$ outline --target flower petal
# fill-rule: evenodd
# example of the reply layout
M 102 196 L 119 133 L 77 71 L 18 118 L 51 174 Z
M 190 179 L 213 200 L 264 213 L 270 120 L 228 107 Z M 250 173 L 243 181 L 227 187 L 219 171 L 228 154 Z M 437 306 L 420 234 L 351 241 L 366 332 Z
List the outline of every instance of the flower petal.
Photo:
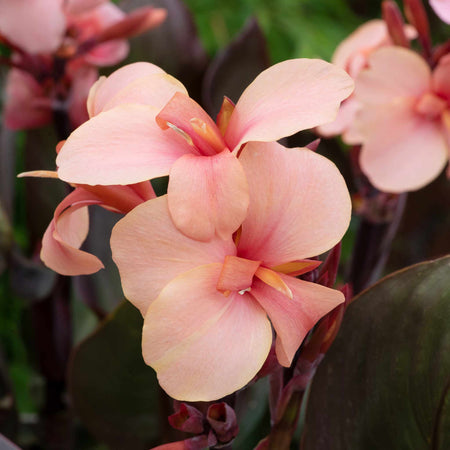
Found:
M 195 241 L 185 236 L 176 229 L 170 217 L 167 206 L 167 196 L 162 196 L 137 207 L 117 223 L 112 232 L 111 243 L 113 258 L 119 269 L 123 288 L 126 297 L 145 314 L 150 303 L 156 298 L 163 287 L 176 276 L 197 266 L 214 262 L 222 263 L 226 255 L 233 255 L 237 252 L 231 238 L 225 241 L 214 238 L 208 243 Z
M 104 111 L 125 103 L 144 104 L 149 105 L 159 110 L 166 105 L 176 92 L 187 94 L 185 87 L 177 80 L 173 77 L 165 73 L 153 73 L 143 77 L 137 78 L 116 93 L 104 106 L 102 110 Z
M 356 80 L 355 91 L 355 98 L 361 102 L 373 104 L 380 104 L 390 102 L 397 98 L 404 97 L 418 97 L 430 88 L 431 74 L 429 66 L 424 59 L 415 52 L 406 48 L 405 47 L 384 47 L 372 53 L 369 59 L 369 68 L 361 72 Z M 390 76 L 385 76 L 387 72 Z
M 439 122 L 431 120 L 414 113 L 412 100 L 403 101 L 377 107 L 373 106 L 362 111 L 358 117 L 357 129 L 364 138 L 360 158 L 361 169 L 368 177 L 374 186 L 383 191 L 396 193 L 419 189 L 436 178 L 443 169 L 448 159 L 448 151 L 444 135 Z
M 446 0 L 430 0 L 430 5 L 434 10 L 437 15 L 445 22 L 449 24 L 450 24 L 450 3 Z
M 268 315 L 277 334 L 276 345 L 276 354 L 281 365 L 289 367 L 296 352 L 308 332 L 317 322 L 321 318 L 345 300 L 343 294 L 339 291 L 282 274 L 278 274 L 294 294 L 292 299 L 259 280 L 255 279 L 252 288 L 251 293 L 261 305 Z
M 65 10 L 67 14 L 81 14 L 86 12 L 98 6 L 103 3 L 109 0 L 65 0 Z
M 232 115 L 225 136 L 225 140 L 231 150 L 237 148 L 243 143 L 251 141 L 274 141 L 304 129 L 311 128 L 332 121 L 335 117 L 339 108 L 340 102 L 349 96 L 353 89 L 353 81 L 343 70 L 321 60 L 296 59 L 282 62 L 264 71 L 249 85 L 240 98 Z
M 89 94 L 88 103 L 88 109 L 91 117 L 100 113 L 108 102 L 119 92 L 137 79 L 156 73 L 166 73 L 160 68 L 153 64 L 145 62 L 138 62 L 124 66 L 117 70 L 107 77 L 101 77 L 97 83 L 93 85 Z
M 89 226 L 89 221 L 87 205 L 100 204 L 100 201 L 93 196 L 81 189 L 76 189 L 62 201 L 55 211 L 54 217 L 47 229 L 42 240 L 41 259 L 48 267 L 61 274 L 70 276 L 88 274 L 94 273 L 104 267 L 100 260 L 95 256 L 79 249 L 79 248 L 86 238 Z
M 224 239 L 228 238 L 241 225 L 246 215 L 249 201 L 247 180 L 241 165 L 236 157 L 225 149 L 222 153 L 212 156 L 185 155 L 177 160 L 170 171 L 168 190 L 169 209 L 173 220 L 178 229 L 191 238 L 202 241 L 207 241 L 216 235 Z
M 446 55 L 439 60 L 439 62 L 432 75 L 432 82 L 433 92 L 434 92 L 447 99 L 448 102 L 450 102 L 450 85 L 449 81 L 450 77 L 450 55 Z
M 92 118 L 72 133 L 62 147 L 56 159 L 59 177 L 65 181 L 81 184 L 100 184 L 105 185 L 130 184 L 169 174 L 170 166 L 182 155 L 190 152 L 191 148 L 184 139 L 172 130 L 162 131 L 156 124 L 154 120 L 156 111 L 149 106 L 139 105 L 123 105 L 104 112 Z
M 63 9 L 63 0 L 16 0 L 12 1 L 4 0 L 1 3 L 0 20 L 0 33 L 20 48 L 29 53 L 50 53 L 56 50 L 61 44 L 66 25 L 66 21 Z
M 210 401 L 226 396 L 243 387 L 254 377 L 263 364 L 269 352 L 272 341 L 272 332 L 270 324 L 264 311 L 250 295 L 233 293 L 228 297 L 217 291 L 216 286 L 222 266 L 221 264 L 211 264 L 196 268 L 175 278 L 161 292 L 159 296 L 150 306 L 145 317 L 142 344 L 144 360 L 156 370 L 161 387 L 173 398 L 186 401 Z
M 288 149 L 276 143 L 249 143 L 244 149 L 239 159 L 244 169 L 249 184 L 250 204 L 247 217 L 242 226 L 242 232 L 238 248 L 239 257 L 264 261 L 264 265 L 269 267 L 318 255 L 329 249 L 339 242 L 347 229 L 350 220 L 351 206 L 350 197 L 344 180 L 336 167 L 332 162 L 308 149 Z

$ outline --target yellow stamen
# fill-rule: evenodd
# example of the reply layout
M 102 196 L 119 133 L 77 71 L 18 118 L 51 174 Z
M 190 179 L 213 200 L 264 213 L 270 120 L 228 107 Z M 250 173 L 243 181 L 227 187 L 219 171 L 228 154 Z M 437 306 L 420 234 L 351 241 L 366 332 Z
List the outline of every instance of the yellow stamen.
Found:
M 56 171 L 38 170 L 36 171 L 23 172 L 17 175 L 18 178 L 27 177 L 51 178 L 58 179 L 58 175 Z
M 320 265 L 322 261 L 314 260 L 310 260 L 307 259 L 285 263 L 271 268 L 273 270 L 284 274 L 288 274 L 292 276 L 297 276 L 310 271 L 314 269 Z
M 217 117 L 217 125 L 223 137 L 224 136 L 230 119 L 235 107 L 233 103 L 228 97 L 224 97 L 222 105 Z
M 255 276 L 257 277 L 266 284 L 272 287 L 286 296 L 291 299 L 293 299 L 293 295 L 291 290 L 277 273 L 270 269 L 266 268 L 260 266 L 255 272 Z

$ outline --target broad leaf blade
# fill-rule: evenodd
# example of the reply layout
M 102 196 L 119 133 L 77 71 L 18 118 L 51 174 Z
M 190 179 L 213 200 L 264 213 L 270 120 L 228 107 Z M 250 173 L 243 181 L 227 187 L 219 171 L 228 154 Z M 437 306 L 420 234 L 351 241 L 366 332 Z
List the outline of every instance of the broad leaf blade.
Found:
M 144 364 L 141 351 L 142 318 L 139 312 L 128 302 L 124 302 L 114 311 L 98 330 L 80 344 L 73 355 L 69 371 L 69 389 L 74 409 L 88 429 L 99 439 L 114 449 L 122 449 L 145 450 L 158 443 L 160 439 L 161 426 L 158 416 L 158 400 L 159 390 L 155 375 L 152 369 Z
M 402 450 L 420 450 L 425 449 L 442 450 L 450 448 L 450 320 L 450 256 L 432 262 L 419 264 L 391 275 L 361 294 L 348 309 L 337 338 L 318 370 L 313 380 L 306 416 L 302 450 L 358 450 L 362 449 L 381 450 L 391 449 Z

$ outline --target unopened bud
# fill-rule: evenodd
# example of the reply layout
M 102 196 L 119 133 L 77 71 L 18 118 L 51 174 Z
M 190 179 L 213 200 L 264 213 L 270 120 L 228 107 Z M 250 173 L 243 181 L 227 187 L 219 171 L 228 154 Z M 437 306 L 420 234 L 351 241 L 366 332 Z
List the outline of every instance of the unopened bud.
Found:
M 172 427 L 178 430 L 195 434 L 199 434 L 203 432 L 204 428 L 203 423 L 203 416 L 201 412 L 195 408 L 184 403 L 181 403 L 177 412 L 168 417 L 169 422 Z
M 395 45 L 404 47 L 409 48 L 409 40 L 405 32 L 405 27 L 402 15 L 397 5 L 394 1 L 390 0 L 385 0 L 382 4 L 382 16 L 385 22 L 388 29 L 389 34 L 394 44 Z
M 237 436 L 238 432 L 238 427 L 236 415 L 234 411 L 230 406 L 223 402 L 211 405 L 208 409 L 206 418 L 214 432 L 220 442 L 225 443 L 229 442 Z

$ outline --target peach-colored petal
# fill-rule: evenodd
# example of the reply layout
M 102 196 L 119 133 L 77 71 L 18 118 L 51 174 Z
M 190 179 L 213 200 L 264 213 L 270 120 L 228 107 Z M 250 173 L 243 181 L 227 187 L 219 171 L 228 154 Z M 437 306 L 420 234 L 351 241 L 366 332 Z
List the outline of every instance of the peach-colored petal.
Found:
M 65 181 L 81 184 L 100 184 L 104 185 L 125 184 L 131 184 L 160 176 L 167 175 L 174 161 L 192 149 L 183 138 L 171 130 L 164 132 L 156 124 L 154 120 L 156 111 L 149 106 L 139 105 L 123 105 L 104 112 L 90 119 L 71 134 L 61 149 L 56 160 L 59 177 Z
M 63 0 L 0 0 L 0 33 L 13 43 L 27 52 L 32 53 L 49 53 L 55 51 L 61 44 L 66 25 L 65 16 L 63 10 Z
M 88 103 L 88 109 L 91 117 L 100 113 L 104 107 L 115 95 L 134 81 L 140 78 L 156 73 L 166 73 L 160 68 L 153 64 L 145 62 L 138 62 L 124 66 L 117 70 L 107 77 L 101 77 L 96 84 L 93 85 L 89 94 Z
M 344 301 L 344 295 L 339 291 L 282 274 L 279 274 L 292 291 L 293 295 L 291 299 L 259 280 L 254 281 L 251 292 L 267 313 L 277 334 L 276 345 L 276 352 L 279 362 L 284 366 L 289 367 L 296 352 L 309 330 L 313 327 L 318 320 Z
M 121 104 L 129 103 L 149 105 L 160 110 L 166 105 L 176 92 L 187 94 L 185 87 L 177 80 L 173 77 L 165 73 L 153 73 L 151 74 L 134 80 L 116 93 L 104 106 L 102 110 L 105 111 Z
M 343 41 L 339 44 L 334 53 L 332 59 L 332 63 L 349 72 L 352 77 L 355 77 L 359 71 L 349 71 L 349 65 L 350 61 L 359 55 L 367 57 L 371 50 L 384 44 L 385 44 L 388 38 L 388 33 L 386 25 L 384 21 L 379 19 L 375 19 L 367 22 L 360 26 Z
M 260 265 L 260 261 L 253 261 L 232 255 L 225 256 L 225 258 L 219 278 L 216 286 L 218 290 L 225 293 L 229 293 L 233 291 L 238 291 L 245 290 L 251 287 L 254 275 Z
M 437 94 L 445 98 L 449 103 L 450 101 L 450 55 L 446 55 L 440 59 L 438 65 L 434 70 L 432 76 L 432 90 Z
M 246 385 L 256 374 L 263 364 L 269 352 L 272 341 L 272 329 L 263 308 L 248 294 L 231 293 L 227 298 L 215 288 L 221 269 L 221 264 L 211 264 L 196 268 L 175 278 L 163 289 L 158 297 L 150 306 L 145 317 L 142 344 L 144 360 L 156 370 L 161 387 L 173 398 L 185 401 L 208 401 L 218 399 L 232 393 Z
M 189 237 L 202 241 L 210 240 L 215 234 L 225 240 L 241 225 L 245 218 L 249 202 L 247 180 L 241 165 L 236 157 L 225 149 L 222 153 L 212 156 L 198 156 L 190 154 L 184 155 L 175 162 L 170 172 L 168 191 L 168 198 L 170 214 L 177 228 Z
M 354 95 L 346 100 L 342 103 L 337 116 L 334 121 L 324 125 L 317 127 L 316 130 L 321 136 L 328 137 L 336 136 L 346 132 L 353 122 L 355 118 L 356 113 L 360 107 L 359 103 L 355 100 Z
M 340 102 L 349 96 L 353 89 L 353 81 L 343 70 L 321 60 L 297 59 L 282 62 L 271 67 L 263 72 L 249 85 L 240 98 L 232 115 L 225 136 L 225 140 L 231 150 L 237 148 L 243 143 L 251 141 L 274 141 L 304 129 L 311 128 L 332 121 L 335 117 L 339 108 Z
M 101 4 L 106 2 L 109 0 L 65 0 L 64 9 L 67 14 L 80 14 L 85 13 L 94 8 L 95 8 Z
M 393 101 L 397 98 L 414 96 L 417 97 L 421 95 L 430 88 L 431 74 L 429 66 L 423 58 L 414 51 L 401 47 L 384 47 L 371 54 L 369 61 L 369 68 L 361 72 L 356 80 L 355 93 L 355 98 L 359 101 L 372 104 L 380 104 Z
M 377 107 L 372 106 L 364 110 L 358 118 L 359 129 L 364 138 L 360 159 L 360 164 L 363 171 L 368 177 L 374 186 L 383 191 L 396 193 L 419 189 L 436 178 L 443 169 L 448 159 L 448 152 L 444 136 L 438 121 L 429 120 L 413 112 L 411 99 L 389 105 Z
M 113 258 L 119 269 L 125 296 L 144 314 L 150 304 L 169 281 L 178 275 L 197 266 L 214 262 L 223 262 L 226 255 L 233 255 L 237 252 L 231 238 L 225 241 L 214 238 L 208 243 L 199 242 L 188 238 L 178 231 L 170 218 L 167 206 L 167 196 L 162 196 L 137 207 L 116 224 L 112 232 L 111 243 Z
M 223 150 L 226 146 L 217 126 L 201 106 L 185 94 L 178 92 L 173 97 L 160 112 L 157 117 L 157 122 L 163 129 L 167 129 L 170 125 L 174 126 L 189 136 L 197 149 L 204 155 L 213 155 Z M 201 124 L 197 128 L 196 124 Z
M 288 149 L 276 143 L 249 143 L 244 149 L 239 159 L 244 168 L 248 181 L 251 200 L 247 217 L 243 224 L 239 245 L 239 256 L 250 259 L 263 261 L 266 266 L 273 266 L 318 255 L 329 249 L 339 242 L 347 229 L 350 220 L 351 204 L 349 193 L 344 180 L 336 167 L 332 162 L 308 149 Z
M 430 4 L 432 8 L 433 8 L 435 12 L 441 19 L 442 20 L 447 23 L 450 24 L 450 2 L 447 0 L 430 0 Z
M 79 249 L 86 238 L 88 232 L 89 224 L 87 205 L 98 204 L 101 202 L 81 189 L 76 189 L 62 201 L 55 211 L 54 217 L 43 237 L 41 253 L 41 259 L 46 265 L 60 274 L 73 276 L 74 275 L 90 274 L 96 272 L 104 266 L 99 259 L 93 255 Z
M 46 95 L 41 85 L 29 74 L 20 70 L 15 69 L 11 69 L 8 74 L 6 82 L 4 112 L 4 120 L 7 127 L 14 130 L 40 127 L 52 121 L 51 101 Z

